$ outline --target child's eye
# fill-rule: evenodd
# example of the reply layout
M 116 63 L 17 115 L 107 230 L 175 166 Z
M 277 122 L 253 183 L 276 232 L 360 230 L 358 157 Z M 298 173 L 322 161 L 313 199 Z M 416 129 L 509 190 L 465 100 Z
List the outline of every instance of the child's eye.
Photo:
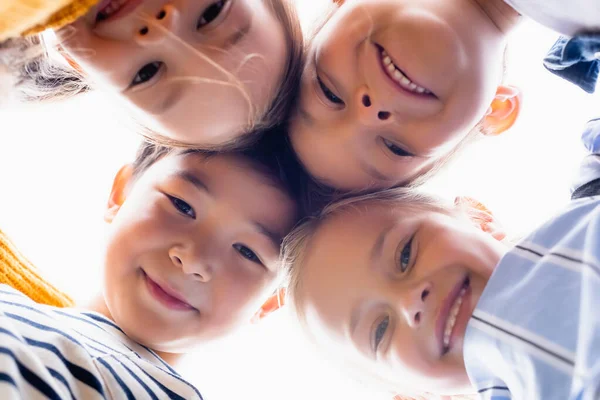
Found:
M 177 211 L 193 219 L 197 218 L 194 210 L 193 207 L 189 205 L 189 204 L 182 200 L 172 196 L 168 196 L 169 199 Z
M 411 259 L 413 237 L 411 237 L 411 238 L 404 246 L 401 250 L 398 258 L 399 258 L 398 262 L 400 271 L 403 273 L 407 271 L 410 265 Z
M 151 80 L 160 70 L 164 64 L 161 62 L 153 62 L 143 66 L 137 73 L 132 81 L 131 86 L 135 86 L 146 82 Z
M 323 83 L 321 79 L 317 76 L 316 78 L 320 88 L 325 97 L 332 103 L 334 104 L 343 105 L 345 104 L 343 100 L 341 99 L 336 95 Z
M 382 321 L 377 324 L 373 337 L 373 348 L 374 352 L 377 352 L 377 350 L 388 328 L 390 320 L 389 321 L 389 316 L 386 316 Z
M 225 7 L 229 0 L 222 0 L 214 2 L 205 9 L 198 20 L 197 25 L 197 30 L 209 24 L 217 18 L 221 13 Z
M 401 157 L 413 157 L 414 155 L 400 147 L 396 145 L 390 141 L 384 138 L 383 137 L 383 141 L 387 148 L 394 154 Z
M 256 254 L 250 249 L 242 244 L 236 243 L 237 244 L 233 244 L 234 249 L 239 252 L 241 256 L 255 263 L 261 264 L 262 266 L 262 263 Z

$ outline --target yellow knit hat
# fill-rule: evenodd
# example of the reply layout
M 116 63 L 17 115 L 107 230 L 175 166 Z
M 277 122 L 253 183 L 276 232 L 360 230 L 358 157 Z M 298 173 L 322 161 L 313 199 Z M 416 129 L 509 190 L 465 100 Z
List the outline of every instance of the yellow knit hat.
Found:
M 10 38 L 38 33 L 50 28 L 54 29 L 58 29 L 73 22 L 78 18 L 84 15 L 91 7 L 99 2 L 99 0 L 2 0 L 0 3 L 0 42 Z

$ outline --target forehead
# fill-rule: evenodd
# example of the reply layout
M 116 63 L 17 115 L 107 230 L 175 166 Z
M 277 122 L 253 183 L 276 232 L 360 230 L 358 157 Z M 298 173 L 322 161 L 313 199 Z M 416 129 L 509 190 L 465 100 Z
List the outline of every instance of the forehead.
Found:
M 304 305 L 308 321 L 318 321 L 317 325 L 331 328 L 335 335 L 342 333 L 337 329 L 349 320 L 349 314 L 353 304 L 370 285 L 371 270 L 369 261 L 371 252 L 381 231 L 396 221 L 393 210 L 378 205 L 363 210 L 355 209 L 342 212 L 330 218 L 321 225 L 309 242 L 302 267 L 303 269 L 299 297 Z
M 296 217 L 296 203 L 275 178 L 262 171 L 261 166 L 249 159 L 240 156 L 221 154 L 208 156 L 196 153 L 189 154 L 168 155 L 159 160 L 146 171 L 147 181 L 151 186 L 157 182 L 174 181 L 206 190 L 211 197 L 220 202 L 221 206 L 227 206 L 232 209 L 232 214 L 241 215 L 253 218 L 267 224 L 279 234 L 284 235 L 291 229 Z

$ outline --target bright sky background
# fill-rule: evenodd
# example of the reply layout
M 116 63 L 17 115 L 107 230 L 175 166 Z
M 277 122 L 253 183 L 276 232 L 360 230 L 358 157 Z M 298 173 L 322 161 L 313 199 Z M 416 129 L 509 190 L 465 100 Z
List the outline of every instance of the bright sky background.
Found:
M 84 304 L 101 286 L 99 263 L 104 233 L 103 212 L 114 174 L 122 164 L 132 160 L 138 137 L 123 130 L 99 96 L 89 95 L 67 103 L 41 107 L 0 109 L 0 169 L 2 178 L 0 190 L 0 227 L 12 237 L 24 253 L 55 283 Z M 470 195 L 484 202 L 514 235 L 526 233 L 549 217 L 568 201 L 570 183 L 584 152 L 579 140 L 582 127 L 587 120 L 600 115 L 600 96 L 591 96 L 548 73 L 541 65 L 541 60 L 557 36 L 532 23 L 526 23 L 516 33 L 510 45 L 508 82 L 523 89 L 525 95 L 523 112 L 517 125 L 504 136 L 484 140 L 468 149 L 451 168 L 437 178 L 434 187 L 449 196 Z M 368 394 L 327 367 L 301 339 L 284 310 L 264 322 L 251 327 L 228 340 L 199 350 L 186 359 L 179 371 L 198 386 L 206 399 L 225 400 L 246 398 L 267 400 L 334 399 L 378 399 L 373 393 Z M 319 10 L 322 0 L 299 0 L 300 13 L 306 23 Z

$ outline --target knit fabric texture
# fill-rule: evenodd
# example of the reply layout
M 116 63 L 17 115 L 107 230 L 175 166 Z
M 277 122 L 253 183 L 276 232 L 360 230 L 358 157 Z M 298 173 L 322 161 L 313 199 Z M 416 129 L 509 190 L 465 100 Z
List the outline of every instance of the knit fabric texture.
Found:
M 72 298 L 58 289 L 44 278 L 34 266 L 24 257 L 10 240 L 7 235 L 0 230 L 0 284 L 7 284 L 18 290 L 40 304 L 45 304 L 58 307 L 70 307 L 74 306 L 74 302 Z
M 21 36 L 25 36 L 41 32 L 47 29 L 59 29 L 73 22 L 77 19 L 82 16 L 93 6 L 99 2 L 99 0 L 2 0 L 0 3 L 0 41 Z

